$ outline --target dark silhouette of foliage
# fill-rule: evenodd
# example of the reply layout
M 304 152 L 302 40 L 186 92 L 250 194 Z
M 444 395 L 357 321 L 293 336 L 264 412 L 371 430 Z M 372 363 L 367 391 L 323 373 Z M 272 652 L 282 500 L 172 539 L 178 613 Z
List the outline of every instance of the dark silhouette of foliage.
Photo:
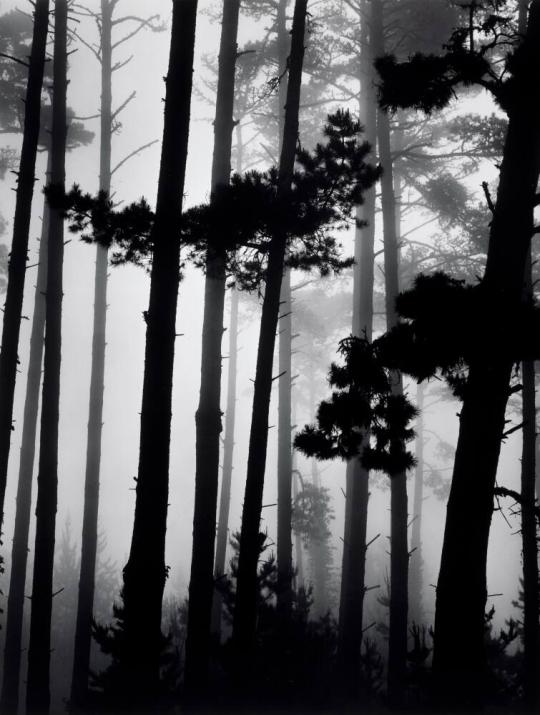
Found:
M 404 395 L 392 394 L 391 389 L 393 377 L 387 365 L 381 361 L 377 341 L 371 343 L 365 339 L 350 337 L 340 342 L 339 352 L 344 358 L 344 365 L 332 364 L 329 375 L 330 385 L 336 388 L 330 399 L 321 403 L 317 412 L 317 425 L 308 425 L 295 437 L 295 446 L 308 456 L 315 456 L 319 459 L 333 459 L 339 457 L 346 460 L 361 454 L 362 461 L 368 469 L 379 470 L 391 475 L 410 467 L 415 463 L 412 454 L 403 449 L 403 444 L 414 438 L 414 432 L 409 425 L 417 411 Z M 366 431 L 371 435 L 370 445 L 361 449 Z
M 278 199 L 278 172 L 275 167 L 265 172 L 252 171 L 242 175 L 233 175 L 230 186 L 217 186 L 212 202 L 189 209 L 183 214 L 181 228 L 183 244 L 191 246 L 191 259 L 202 267 L 207 246 L 213 242 L 225 243 L 229 256 L 229 270 L 234 274 L 240 288 L 255 289 L 264 276 L 267 253 L 272 236 L 285 229 L 291 243 L 287 258 L 287 266 L 306 271 L 316 266 L 322 275 L 350 266 L 353 260 L 340 257 L 340 245 L 329 229 L 339 230 L 347 227 L 355 204 L 361 203 L 363 190 L 377 180 L 380 172 L 377 167 L 364 163 L 371 147 L 359 139 L 361 127 L 345 110 L 330 116 L 325 131 L 326 143 L 317 145 L 312 153 L 299 148 L 291 190 L 283 200 Z M 84 241 L 96 241 L 108 247 L 113 246 L 112 263 L 146 263 L 151 250 L 150 234 L 153 223 L 153 213 L 144 198 L 118 211 L 106 195 L 91 196 L 75 186 L 65 196 L 49 191 L 47 195 L 51 205 L 61 207 L 70 223 L 70 231 L 81 234 Z
M 320 542 L 327 541 L 330 536 L 329 526 L 331 521 L 334 517 L 330 502 L 329 490 L 324 487 L 319 487 L 310 483 L 305 483 L 294 499 L 292 519 L 292 530 L 303 539 L 306 549 L 313 541 Z

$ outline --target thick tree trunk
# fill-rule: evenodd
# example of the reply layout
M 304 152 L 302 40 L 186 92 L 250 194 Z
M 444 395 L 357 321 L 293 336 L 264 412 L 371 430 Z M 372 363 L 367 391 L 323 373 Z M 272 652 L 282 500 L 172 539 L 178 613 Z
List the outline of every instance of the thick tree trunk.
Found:
M 419 413 L 416 422 L 415 430 L 416 434 L 415 447 L 415 456 L 416 460 L 414 489 L 413 518 L 411 532 L 411 559 L 409 579 L 410 620 L 417 624 L 422 623 L 424 618 L 423 603 L 423 568 L 422 545 L 422 523 L 424 472 L 424 422 L 423 418 L 424 388 L 423 384 L 418 384 L 416 405 Z
M 92 354 L 89 405 L 83 523 L 81 545 L 81 557 L 71 690 L 71 706 L 76 707 L 84 702 L 87 693 L 91 646 L 91 637 L 98 535 L 99 486 L 100 472 L 106 338 L 108 251 L 102 246 L 96 245 Z M 101 0 L 101 34 L 100 38 L 101 58 L 101 76 L 100 191 L 110 194 L 111 176 L 112 101 L 112 20 L 114 5 L 108 0 Z
M 160 669 L 162 597 L 166 578 L 165 553 L 165 539 L 167 519 L 172 389 L 180 252 L 179 227 L 181 216 L 188 142 L 197 5 L 197 0 L 174 0 L 169 63 L 166 85 L 163 138 L 155 218 L 152 234 L 154 247 L 147 326 L 141 421 L 140 447 L 134 524 L 129 559 L 123 572 L 124 632 L 125 646 L 121 667 L 128 699 L 133 698 L 139 707 L 155 698 L 159 691 Z
M 213 576 L 216 514 L 219 476 L 220 434 L 222 428 L 220 402 L 222 363 L 221 349 L 226 278 L 226 252 L 215 244 L 210 246 L 207 253 L 202 345 L 200 398 L 196 418 L 196 465 L 192 560 L 189 593 L 189 614 L 186 647 L 185 685 L 188 692 L 203 695 L 208 673 L 212 605 L 214 586 Z M 240 0 L 224 0 L 220 50 L 216 110 L 214 125 L 214 148 L 212 172 L 212 191 L 230 182 L 232 134 L 234 126 L 233 112 L 238 23 Z
M 338 639 L 338 659 L 345 686 L 351 695 L 358 689 L 363 622 L 363 605 L 365 590 L 366 537 L 369 493 L 369 472 L 362 466 L 361 459 L 357 458 L 347 463 L 346 508 Z M 375 186 L 364 193 L 364 204 L 357 207 L 357 220 L 367 224 L 356 229 L 355 244 L 355 265 L 353 273 L 353 335 L 371 340 L 372 334 L 373 310 L 375 208 Z M 372 57 L 369 36 L 368 6 L 365 1 L 362 5 L 363 17 L 362 24 L 360 116 L 364 128 L 365 138 L 374 149 L 376 143 L 376 103 L 373 81 Z
M 388 694 L 390 701 L 397 703 L 402 699 L 406 682 L 408 597 L 408 525 L 406 475 L 404 471 L 390 475 L 391 501 L 391 519 L 390 620 L 388 671 Z M 398 319 L 394 303 L 399 292 L 399 253 L 397 231 L 396 210 L 390 137 L 390 127 L 388 115 L 379 109 L 377 120 L 377 134 L 379 155 L 383 171 L 381 185 L 384 244 L 385 291 L 387 325 L 388 330 L 397 325 Z M 373 0 L 373 50 L 376 57 L 384 55 L 384 42 L 381 0 Z M 403 394 L 402 375 L 395 371 L 392 380 L 392 392 L 396 395 Z
M 260 539 L 259 535 L 268 435 L 268 419 L 272 382 L 272 367 L 280 304 L 280 294 L 286 247 L 286 235 L 281 233 L 273 236 L 269 249 L 265 294 L 263 304 L 258 347 L 245 493 L 242 516 L 236 599 L 233 629 L 233 639 L 237 654 L 246 668 L 255 643 L 257 590 L 257 573 Z M 278 198 L 282 201 L 290 189 L 294 165 L 298 128 L 298 118 L 304 49 L 304 40 L 307 6 L 307 0 L 296 0 L 293 21 L 284 131 L 279 168 Z
M 49 221 L 49 209 L 46 199 L 44 204 L 39 252 L 37 278 L 35 290 L 27 375 L 17 493 L 15 523 L 12 547 L 10 580 L 7 613 L 1 703 L 2 712 L 17 712 L 19 699 L 21 654 L 22 650 L 22 636 L 28 551 L 29 529 L 30 524 L 33 475 L 44 341 L 45 315 L 45 300 L 47 276 L 47 252 Z M 50 181 L 50 151 L 48 158 L 47 183 Z
M 486 579 L 486 560 L 493 505 L 493 496 L 512 366 L 511 360 L 500 355 L 494 334 L 485 335 L 485 353 L 470 365 L 465 397 L 460 416 L 460 427 L 447 515 L 437 593 L 433 666 L 438 690 L 447 700 L 477 700 L 481 697 L 485 674 L 484 619 L 487 594 Z M 480 289 L 486 294 L 485 304 L 494 311 L 504 309 L 510 316 L 518 311 L 523 289 L 523 278 L 533 227 L 533 207 L 540 165 L 540 109 L 535 92 L 531 90 L 540 75 L 540 0 L 532 0 L 525 40 L 517 52 L 522 55 L 509 91 L 509 120 L 495 208 L 491 225 L 486 270 Z M 467 636 L 466 647 L 463 641 L 464 632 Z
M 282 280 L 280 303 L 278 366 L 279 381 L 278 386 L 278 449 L 277 482 L 277 602 L 283 624 L 289 619 L 292 603 L 292 579 L 293 575 L 292 554 L 292 508 L 291 499 L 292 483 L 291 384 L 292 319 L 291 273 L 285 269 Z M 289 51 L 289 38 L 287 33 L 286 20 L 287 0 L 279 0 L 276 21 L 276 35 L 278 50 L 278 76 L 284 78 L 287 68 L 287 59 Z M 279 85 L 277 101 L 278 131 L 278 144 L 281 149 L 283 139 L 284 115 L 286 100 L 286 83 L 282 80 Z
M 0 532 L 3 524 L 4 503 L 10 447 L 14 396 L 18 359 L 17 355 L 24 291 L 32 201 L 34 189 L 36 156 L 40 127 L 41 93 L 42 88 L 48 27 L 49 0 L 35 0 L 34 24 L 26 94 L 23 139 L 17 182 L 15 215 L 13 225 L 13 235 L 8 270 L 8 282 L 4 312 L 0 358 Z
M 46 317 L 43 384 L 40 435 L 40 448 L 36 513 L 36 527 L 29 648 L 28 653 L 27 708 L 28 712 L 48 712 L 50 704 L 50 678 L 51 622 L 53 591 L 53 576 L 58 476 L 58 441 L 61 353 L 61 326 L 63 289 L 64 219 L 59 211 L 51 209 L 49 224 L 46 299 Z M 65 188 L 67 60 L 67 28 L 68 0 L 56 0 L 54 16 L 54 55 L 50 185 L 62 192 Z
M 216 551 L 214 571 L 214 580 L 217 582 L 223 578 L 226 572 L 226 554 L 229 530 L 228 528 L 233 466 L 235 417 L 236 411 L 237 354 L 238 350 L 238 311 L 239 293 L 234 287 L 231 292 L 231 310 L 229 328 L 229 338 L 227 403 L 225 417 L 225 428 L 223 458 L 223 467 L 216 546 Z M 214 596 L 212 619 L 212 631 L 219 641 L 221 630 L 222 599 L 219 591 L 215 589 Z

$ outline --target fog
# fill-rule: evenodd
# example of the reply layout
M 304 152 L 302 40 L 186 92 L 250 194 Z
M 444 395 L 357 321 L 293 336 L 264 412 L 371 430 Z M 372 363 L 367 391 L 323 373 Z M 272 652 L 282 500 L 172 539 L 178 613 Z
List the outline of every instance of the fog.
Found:
M 113 560 L 119 587 L 131 544 L 139 450 L 141 399 L 150 273 L 137 266 L 110 266 L 108 287 L 107 336 L 99 513 L 99 530 L 107 542 L 101 557 Z M 144 196 L 154 207 L 162 138 L 164 97 L 171 24 L 171 3 L 166 0 L 120 0 L 116 13 L 144 17 L 159 15 L 162 31 L 143 30 L 114 50 L 114 61 L 131 60 L 113 76 L 113 110 L 135 93 L 117 119 L 121 124 L 112 139 L 112 167 L 134 152 L 112 175 L 113 199 L 120 206 Z M 68 521 L 73 540 L 80 549 L 82 520 L 91 357 L 95 247 L 82 242 L 77 234 L 66 234 L 62 328 L 62 358 L 59 442 L 57 545 Z M 199 397 L 204 287 L 204 272 L 186 263 L 182 271 L 176 325 L 166 562 L 170 569 L 164 593 L 180 602 L 187 597 L 191 559 L 195 466 L 195 414 Z M 215 82 L 207 61 L 217 69 L 221 9 L 216 1 L 200 0 L 198 14 L 184 209 L 210 200 L 214 105 L 208 83 Z M 67 187 L 75 183 L 93 194 L 99 187 L 100 68 L 90 48 L 74 37 L 70 46 L 68 104 L 95 135 L 94 142 L 67 153 Z M 234 464 L 229 532 L 240 530 L 244 494 L 259 325 L 261 296 L 241 296 Z M 512 603 L 519 597 L 521 570 L 520 516 L 508 499 L 501 499 L 501 510 L 494 513 L 487 561 L 488 607 L 495 605 L 494 630 L 518 614 Z M 325 374 L 337 355 L 338 340 L 350 334 L 351 310 L 335 321 L 319 315 L 320 338 L 317 345 L 295 325 L 295 306 L 309 305 L 315 294 L 352 294 L 352 269 L 337 278 L 292 272 L 292 286 L 308 283 L 293 293 L 293 332 L 300 334 L 295 344 L 305 357 L 316 347 L 315 407 L 331 393 Z M 19 361 L 3 529 L 7 571 L 0 577 L 4 601 L 9 588 L 9 549 L 13 531 L 27 364 L 36 268 L 27 271 L 19 350 Z M 385 589 L 385 574 L 389 573 L 390 495 L 388 476 L 378 473 L 370 483 L 367 541 L 381 535 L 367 550 L 367 588 L 365 604 L 367 625 L 382 616 L 377 600 Z M 453 461 L 436 462 L 439 439 L 455 447 L 458 434 L 460 405 L 436 378 L 426 383 L 425 464 L 439 465 L 441 476 L 450 481 Z M 432 625 L 446 513 L 446 498 L 438 498 L 427 485 L 424 491 L 422 530 L 425 619 Z M 337 618 L 345 507 L 345 461 L 319 462 L 322 485 L 329 490 L 333 515 L 331 530 L 333 596 L 329 604 Z M 272 396 L 261 530 L 267 531 L 272 547 L 277 539 L 277 381 Z M 497 484 L 520 491 L 521 430 L 516 430 L 502 443 Z M 446 229 L 443 223 L 416 228 L 432 215 L 423 207 L 408 209 L 402 218 L 401 235 L 413 230 L 414 239 L 429 247 Z M 293 385 L 294 423 L 297 432 L 316 418 L 302 386 L 306 368 L 299 355 L 293 355 L 293 375 L 300 375 Z M 46 158 L 38 156 L 36 191 L 33 204 L 29 264 L 37 264 Z M 482 181 L 496 182 L 497 169 L 495 160 L 483 159 L 462 179 L 471 197 L 483 202 Z M 483 90 L 452 102 L 449 116 L 474 112 L 485 116 L 500 111 Z M 10 173 L 0 185 L 2 213 L 9 226 L 0 240 L 9 247 L 15 202 L 15 177 Z M 270 23 L 267 17 L 255 20 L 240 14 L 239 46 L 264 36 Z M 376 214 L 376 291 L 382 294 L 384 277 L 382 220 Z M 94 20 L 78 15 L 71 21 L 78 35 L 95 49 L 97 38 Z M 230 299 L 227 295 L 223 347 L 222 410 L 227 402 L 226 366 Z M 339 236 L 345 256 L 354 254 L 353 224 Z M 521 422 L 519 399 L 514 397 L 516 407 L 507 411 L 508 429 Z M 2 134 L 1 144 L 20 150 L 21 135 Z M 312 2 L 314 33 L 324 13 L 324 3 Z M 260 144 L 256 168 L 265 169 L 263 139 L 255 136 L 251 148 Z M 311 461 L 297 453 L 298 470 L 309 480 Z M 2 1 L 2 14 L 16 8 L 28 11 L 27 3 Z M 416 381 L 405 378 L 405 394 L 416 400 Z M 414 468 L 408 476 L 409 513 L 412 517 Z M 134 23 L 114 27 L 115 37 L 122 38 Z M 383 333 L 385 320 L 376 314 L 375 335 Z M 86 7 L 98 13 L 99 1 L 87 0 Z M 311 146 L 314 138 L 303 135 L 300 121 L 301 143 Z M 32 560 L 34 519 L 32 515 L 29 556 Z M 328 101 L 328 112 L 344 102 Z M 57 707 L 68 693 L 57 693 Z M 382 298 L 377 298 L 376 311 L 382 311 Z M 347 105 L 356 112 L 354 96 Z M 254 132 L 246 121 L 246 137 Z M 65 586 L 55 582 L 55 591 Z M 52 659 L 64 657 L 55 651 Z

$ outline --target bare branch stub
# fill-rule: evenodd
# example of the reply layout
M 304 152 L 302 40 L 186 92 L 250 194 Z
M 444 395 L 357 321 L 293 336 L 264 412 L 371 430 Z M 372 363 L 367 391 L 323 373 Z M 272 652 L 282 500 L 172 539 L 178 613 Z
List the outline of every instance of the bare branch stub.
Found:
M 159 141 L 156 139 L 139 147 L 131 152 L 118 163 L 111 171 L 111 175 L 112 175 L 119 170 L 121 166 L 122 166 L 129 160 L 140 153 L 144 150 L 157 143 Z

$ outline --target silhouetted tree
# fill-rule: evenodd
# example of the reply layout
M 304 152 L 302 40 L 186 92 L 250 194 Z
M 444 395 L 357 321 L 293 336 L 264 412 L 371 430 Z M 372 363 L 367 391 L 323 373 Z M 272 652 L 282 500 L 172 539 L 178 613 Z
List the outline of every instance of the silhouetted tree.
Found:
M 138 707 L 153 700 L 159 694 L 162 596 L 167 572 L 165 564 L 165 538 L 167 514 L 172 383 L 177 299 L 179 280 L 180 225 L 188 140 L 197 0 L 174 0 L 169 65 L 166 83 L 165 112 L 162 149 L 155 218 L 151 231 L 153 251 L 149 309 L 146 314 L 147 330 L 141 420 L 139 463 L 136 491 L 135 517 L 129 559 L 123 572 L 123 629 L 124 647 L 121 654 L 117 681 L 126 701 L 137 702 Z
M 0 355 L 0 531 L 3 523 L 4 502 L 12 426 L 13 403 L 18 359 L 17 355 L 24 288 L 32 201 L 34 188 L 36 155 L 39 138 L 41 99 L 48 25 L 49 0 L 37 0 L 35 7 L 32 47 L 28 68 L 28 78 L 25 103 L 23 142 L 17 180 L 17 190 L 13 234 L 8 271 L 8 280 L 2 332 L 2 345 Z
M 196 464 L 192 559 L 189 592 L 189 613 L 186 646 L 185 687 L 193 695 L 201 695 L 206 687 L 209 653 L 211 616 L 214 585 L 213 575 L 216 513 L 217 507 L 221 422 L 220 406 L 223 320 L 226 279 L 227 252 L 225 243 L 209 243 L 206 259 L 206 271 L 202 345 L 200 398 L 196 416 Z M 213 190 L 229 183 L 231 170 L 231 149 L 234 124 L 233 113 L 238 23 L 240 0 L 224 0 L 214 130 L 214 147 L 211 182 Z
M 61 351 L 62 283 L 64 243 L 64 219 L 61 211 L 53 208 L 49 212 L 44 360 L 37 501 L 36 506 L 36 527 L 29 648 L 28 653 L 27 710 L 47 713 L 50 705 L 50 663 L 51 617 L 53 593 L 53 576 L 58 475 L 58 439 Z M 68 0 L 57 0 L 55 7 L 53 90 L 50 185 L 63 192 L 65 185 L 67 65 L 67 30 Z

